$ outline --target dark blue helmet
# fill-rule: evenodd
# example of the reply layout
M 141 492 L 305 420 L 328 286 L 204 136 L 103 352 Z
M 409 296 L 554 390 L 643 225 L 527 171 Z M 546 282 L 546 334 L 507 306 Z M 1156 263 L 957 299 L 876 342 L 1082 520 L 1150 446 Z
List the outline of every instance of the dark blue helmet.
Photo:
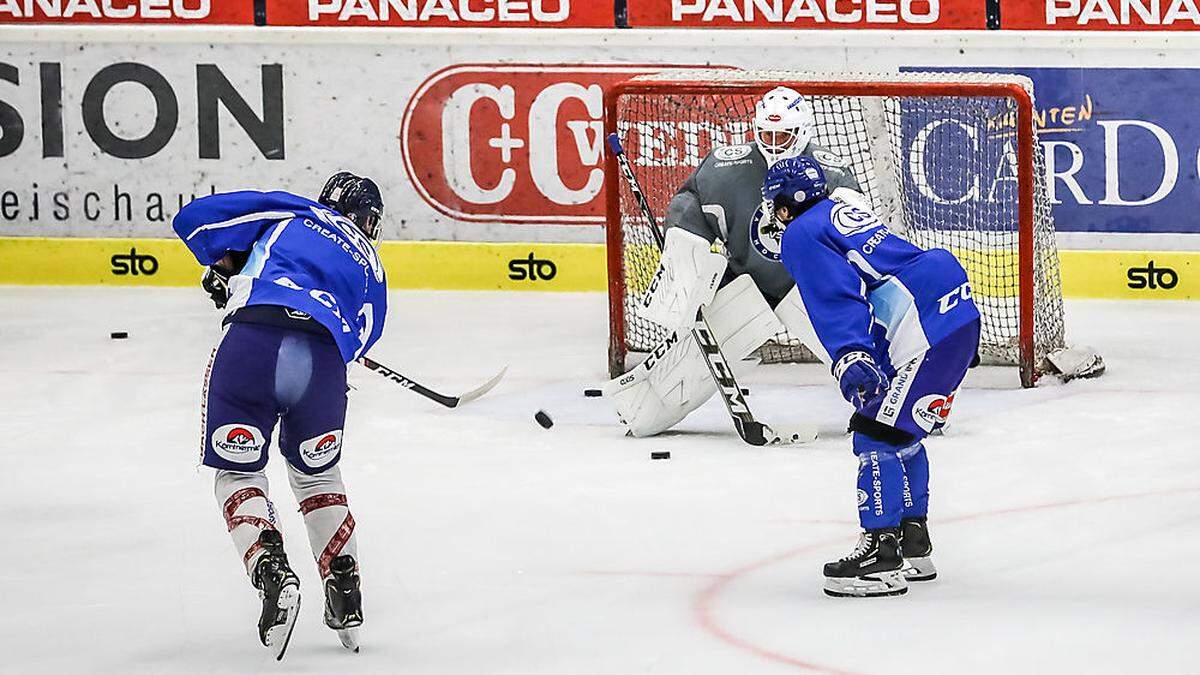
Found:
M 762 189 L 762 194 L 764 201 L 773 203 L 775 208 L 786 207 L 795 215 L 803 210 L 805 206 L 827 196 L 828 189 L 824 172 L 816 161 L 808 157 L 801 156 L 781 160 L 773 164 L 767 172 Z
M 342 171 L 329 178 L 321 192 L 317 202 L 333 209 L 350 220 L 377 246 L 380 239 L 382 226 L 381 221 L 384 209 L 380 190 L 375 182 L 369 178 L 360 177 L 350 172 Z

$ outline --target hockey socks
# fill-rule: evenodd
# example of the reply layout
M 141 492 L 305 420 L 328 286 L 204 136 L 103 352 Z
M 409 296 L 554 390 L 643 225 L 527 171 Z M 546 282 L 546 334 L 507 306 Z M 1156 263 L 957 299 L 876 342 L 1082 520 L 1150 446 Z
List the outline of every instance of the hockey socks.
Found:
M 274 509 L 267 497 L 267 478 L 262 472 L 247 473 L 219 470 L 215 474 L 215 495 L 234 543 L 235 549 L 242 560 L 248 574 L 254 570 L 255 564 L 263 551 L 259 533 L 275 529 Z

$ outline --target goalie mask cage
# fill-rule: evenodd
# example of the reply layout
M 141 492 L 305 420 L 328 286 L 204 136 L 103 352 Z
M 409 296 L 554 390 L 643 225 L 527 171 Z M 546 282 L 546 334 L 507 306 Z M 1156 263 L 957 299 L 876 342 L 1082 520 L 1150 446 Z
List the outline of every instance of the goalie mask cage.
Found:
M 664 329 L 636 315 L 635 309 L 658 265 L 659 253 L 650 227 L 662 227 L 670 198 L 713 147 L 753 142 L 752 121 L 756 100 L 775 86 L 793 87 L 813 105 L 816 121 L 813 141 L 847 161 L 874 211 L 892 229 L 922 248 L 941 247 L 951 250 L 965 267 L 983 320 L 980 354 L 985 363 L 1019 364 L 1022 385 L 1034 385 L 1046 355 L 1065 346 L 1060 271 L 1041 153 L 1037 152 L 1032 87 L 1028 78 L 1003 74 L 947 73 L 908 73 L 881 75 L 822 75 L 785 71 L 685 70 L 636 77 L 615 86 L 606 95 L 606 134 L 617 132 L 658 223 L 647 222 L 610 153 L 605 164 L 607 186 L 606 229 L 610 321 L 609 370 L 613 378 L 626 370 L 628 352 L 647 352 L 667 334 Z M 764 362 L 811 361 L 811 352 L 784 332 L 758 350 Z

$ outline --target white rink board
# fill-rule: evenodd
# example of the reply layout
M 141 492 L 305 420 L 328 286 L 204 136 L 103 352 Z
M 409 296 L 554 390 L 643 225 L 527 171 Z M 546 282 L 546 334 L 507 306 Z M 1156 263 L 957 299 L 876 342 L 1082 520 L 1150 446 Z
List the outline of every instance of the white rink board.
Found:
M 902 598 L 839 602 L 820 593 L 820 564 L 848 552 L 854 543 L 853 458 L 841 432 L 847 412 L 825 371 L 816 365 L 761 369 L 748 380 L 752 406 L 768 421 L 803 413 L 819 421 L 824 438 L 810 447 L 759 450 L 738 443 L 713 400 L 671 435 L 650 441 L 623 438 L 605 401 L 579 395 L 603 376 L 604 298 L 601 294 L 393 293 L 393 327 L 372 356 L 446 391 L 469 389 L 508 362 L 509 377 L 486 398 L 451 412 L 356 369 L 343 466 L 360 538 L 366 617 L 361 655 L 346 654 L 320 620 L 320 590 L 278 456 L 268 469 L 289 552 L 306 593 L 300 621 L 284 664 L 275 664 L 254 634 L 258 603 L 225 532 L 206 469 L 195 469 L 200 376 L 218 332 L 216 314 L 195 290 L 6 288 L 0 384 L 8 466 L 0 475 L 0 508 L 7 558 L 2 589 L 10 610 L 0 613 L 1 672 L 186 673 L 309 672 L 460 674 L 599 673 L 784 673 L 805 670 L 929 674 L 973 672 L 1186 672 L 1194 669 L 1193 643 L 1200 630 L 1200 591 L 1189 577 L 1200 550 L 1200 453 L 1196 453 L 1200 316 L 1188 304 L 1128 302 L 1069 302 L 1070 328 L 1104 353 L 1110 372 L 1100 380 L 1019 390 L 1012 370 L 976 369 L 958 398 L 949 435 L 931 440 L 933 536 L 942 577 Z M 558 424 L 543 431 L 531 417 L 545 408 Z M 649 461 L 650 450 L 671 450 L 671 461 Z M 128 341 L 109 340 L 112 330 L 128 330 Z
M 0 159 L 0 189 L 14 193 L 13 218 L 0 221 L 0 235 L 135 237 L 169 236 L 169 217 L 190 195 L 249 187 L 314 192 L 333 170 L 345 167 L 380 178 L 388 205 L 388 238 L 481 241 L 601 241 L 599 184 L 592 179 L 599 166 L 599 88 L 581 85 L 576 72 L 517 85 L 513 112 L 506 111 L 511 74 L 493 72 L 501 63 L 525 72 L 555 63 L 576 71 L 580 64 L 611 66 L 614 74 L 651 63 L 843 71 L 892 71 L 901 66 L 982 66 L 1193 67 L 1198 36 L 1031 34 L 784 31 L 584 30 L 571 31 L 436 29 L 128 28 L 0 27 L 0 61 L 15 69 L 0 84 L 0 99 L 20 116 L 25 134 L 18 148 Z M 454 91 L 478 96 L 441 109 L 447 151 L 435 156 L 417 149 L 406 173 L 400 142 L 406 107 L 424 83 L 443 68 L 482 63 L 470 74 L 456 75 Z M 282 106 L 279 125 L 266 124 L 257 146 L 224 106 L 201 105 L 202 91 L 213 97 L 218 72 L 245 101 L 252 117 L 265 118 L 263 98 Z M 135 63 L 178 113 L 174 126 L 145 86 L 127 83 L 86 93 L 100 71 L 120 63 Z M 161 148 L 139 158 L 119 158 L 102 152 L 95 137 L 101 117 L 115 136 L 135 140 L 161 123 Z M 473 221 L 446 215 L 455 207 L 436 208 L 409 175 L 439 174 L 452 198 L 486 213 Z M 497 164 L 486 170 L 465 166 L 464 147 L 492 142 L 513 144 L 510 155 L 496 145 Z M 509 136 L 491 138 L 473 127 L 500 114 L 511 121 Z M 523 199 L 553 211 L 544 219 L 524 218 Z M 553 114 L 563 127 L 554 148 L 544 130 Z M 202 139 L 200 109 L 218 112 Z M 61 95 L 62 122 L 42 111 Z M 541 118 L 531 122 L 530 100 L 541 97 Z M 272 70 L 278 69 L 282 88 L 265 83 Z M 132 153 L 148 153 L 159 144 L 148 141 Z M 567 164 L 578 174 L 564 182 Z M 516 182 L 503 190 L 507 170 Z

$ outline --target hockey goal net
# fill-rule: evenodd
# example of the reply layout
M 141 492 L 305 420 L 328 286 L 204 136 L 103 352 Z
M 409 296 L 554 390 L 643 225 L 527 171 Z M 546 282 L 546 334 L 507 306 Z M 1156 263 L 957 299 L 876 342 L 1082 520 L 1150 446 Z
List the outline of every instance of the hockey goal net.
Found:
M 634 309 L 655 271 L 659 255 L 650 227 L 661 225 L 671 197 L 712 147 L 751 142 L 755 102 L 774 86 L 789 86 L 809 99 L 816 113 L 816 142 L 848 161 L 868 201 L 888 226 L 922 248 L 943 247 L 954 252 L 969 273 L 975 300 L 983 315 L 981 355 L 985 362 L 1019 365 L 1023 386 L 1031 386 L 1039 375 L 1045 355 L 1064 346 L 1063 306 L 1058 258 L 1040 151 L 1036 150 L 1032 84 L 1028 78 L 1003 74 L 947 73 L 908 73 L 881 75 L 828 75 L 783 71 L 687 70 L 640 76 L 615 86 L 606 96 L 606 133 L 617 132 L 659 224 L 646 221 L 611 156 L 607 163 L 607 234 L 610 319 L 609 369 L 613 376 L 625 371 L 629 352 L 647 352 L 666 335 L 662 328 L 637 316 Z M 764 362 L 810 361 L 809 351 L 784 332 L 758 351 Z

